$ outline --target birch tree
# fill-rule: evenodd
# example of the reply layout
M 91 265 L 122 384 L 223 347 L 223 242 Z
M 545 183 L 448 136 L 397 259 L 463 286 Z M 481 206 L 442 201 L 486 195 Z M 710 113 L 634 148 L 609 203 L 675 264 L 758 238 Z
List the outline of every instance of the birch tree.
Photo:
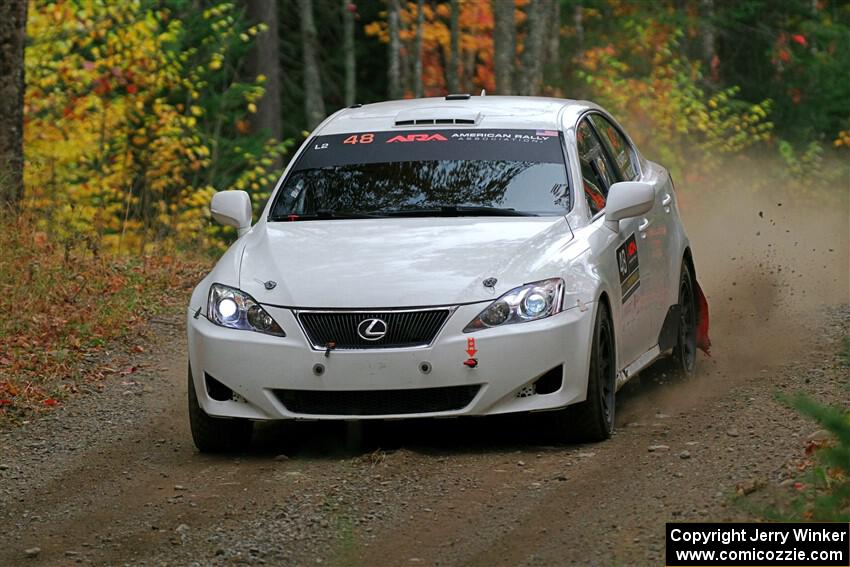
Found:
M 525 95 L 539 95 L 542 84 L 543 74 L 544 39 L 546 33 L 547 17 L 546 0 L 531 0 L 527 7 L 526 34 L 522 56 L 522 79 L 519 86 L 519 93 Z
M 401 52 L 400 31 L 400 13 L 399 0 L 389 0 L 388 5 L 388 26 L 389 30 L 388 61 L 388 77 L 390 98 L 395 99 L 402 98 L 400 50 Z
M 446 72 L 446 83 L 448 92 L 453 93 L 459 92 L 458 75 L 458 67 L 460 56 L 459 42 L 460 36 L 459 16 L 460 8 L 460 0 L 451 0 L 450 7 L 451 11 L 450 16 L 450 48 L 449 61 Z
M 516 29 L 514 15 L 514 0 L 496 0 L 492 3 L 494 19 L 494 70 L 497 94 L 510 95 L 514 93 L 513 79 L 515 51 L 516 51 L 515 42 Z
M 317 34 L 314 19 L 312 0 L 298 0 L 299 7 L 302 42 L 305 108 L 308 128 L 312 130 L 325 118 L 325 109 L 318 56 Z
M 700 21 L 702 45 L 702 52 L 705 69 L 704 75 L 711 80 L 715 79 L 713 66 L 716 55 L 715 22 L 714 21 L 715 15 L 714 0 L 701 0 L 700 5 L 701 17 Z
M 344 68 L 345 69 L 344 92 L 345 102 L 346 106 L 352 106 L 356 101 L 356 65 L 355 42 L 354 32 L 355 24 L 356 5 L 352 2 L 348 0 L 342 0 L 343 30 Z
M 277 140 L 281 140 L 283 136 L 281 109 L 281 77 L 279 61 L 278 3 L 265 0 L 247 0 L 247 17 L 252 24 L 264 24 L 266 30 L 258 35 L 247 61 L 247 68 L 252 78 L 261 75 L 265 77 L 263 97 L 257 102 L 257 112 L 251 116 L 252 131 L 266 130 Z
M 423 44 L 424 10 L 424 0 L 417 0 L 417 22 L 415 46 L 415 66 L 414 79 L 415 83 L 414 88 L 415 97 L 419 98 L 423 96 Z

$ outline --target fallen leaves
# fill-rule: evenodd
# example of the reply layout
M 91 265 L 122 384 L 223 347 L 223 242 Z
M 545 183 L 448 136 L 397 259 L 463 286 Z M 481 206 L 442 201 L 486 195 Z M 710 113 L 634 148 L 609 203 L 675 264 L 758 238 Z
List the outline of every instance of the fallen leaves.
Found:
M 0 285 L 0 309 L 11 315 L 0 320 L 0 421 L 23 421 L 31 414 L 50 410 L 61 405 L 66 398 L 83 390 L 100 389 L 98 382 L 115 377 L 122 378 L 135 374 L 142 365 L 132 357 L 146 353 L 145 328 L 151 317 L 164 311 L 178 308 L 197 279 L 201 263 L 183 259 L 176 255 L 129 258 L 95 253 L 82 242 L 76 245 L 53 241 L 48 233 L 35 231 L 36 221 L 23 215 L 19 218 L 0 218 L 0 282 L 21 282 L 22 266 L 32 266 L 37 258 L 37 269 L 30 269 L 26 285 Z

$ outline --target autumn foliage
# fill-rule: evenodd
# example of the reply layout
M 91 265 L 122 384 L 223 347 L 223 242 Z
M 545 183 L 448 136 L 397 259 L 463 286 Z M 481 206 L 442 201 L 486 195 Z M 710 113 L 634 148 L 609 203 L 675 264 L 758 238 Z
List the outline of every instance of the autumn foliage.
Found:
M 25 104 L 26 206 L 52 240 L 92 240 L 113 251 L 140 253 L 155 245 L 209 247 L 221 244 L 219 239 L 210 239 L 219 231 L 208 223 L 207 203 L 216 190 L 240 187 L 260 195 L 277 173 L 268 168 L 285 150 L 283 143 L 248 133 L 247 116 L 256 110 L 255 102 L 262 94 L 262 76 L 243 81 L 237 69 L 253 37 L 263 30 L 243 23 L 233 3 L 219 3 L 185 21 L 167 7 L 170 3 L 155 4 L 138 0 L 122 2 L 88 1 L 33 2 L 27 33 L 34 39 L 26 52 L 27 95 Z

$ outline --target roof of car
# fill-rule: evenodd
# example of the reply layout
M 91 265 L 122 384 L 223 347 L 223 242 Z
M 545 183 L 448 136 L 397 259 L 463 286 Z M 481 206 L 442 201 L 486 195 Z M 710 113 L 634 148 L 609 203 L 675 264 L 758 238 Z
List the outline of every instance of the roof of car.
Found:
M 539 97 L 513 96 L 481 96 L 452 95 L 445 97 L 410 99 L 359 105 L 341 110 L 325 122 L 315 133 L 324 135 L 399 129 L 435 129 L 461 127 L 468 128 L 559 129 L 563 123 L 570 124 L 572 115 L 576 118 L 584 111 L 599 106 L 587 101 Z

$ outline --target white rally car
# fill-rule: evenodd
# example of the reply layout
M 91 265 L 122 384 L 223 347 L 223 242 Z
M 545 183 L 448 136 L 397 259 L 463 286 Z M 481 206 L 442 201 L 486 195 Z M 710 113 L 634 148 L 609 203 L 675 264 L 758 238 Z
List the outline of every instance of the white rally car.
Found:
M 671 178 L 665 168 L 644 158 L 617 122 L 592 102 L 542 98 L 453 96 L 355 106 L 337 112 L 322 123 L 303 144 L 279 180 L 259 220 L 253 225 L 250 198 L 242 191 L 220 191 L 211 202 L 212 217 L 237 229 L 239 238 L 193 292 L 188 312 L 189 414 L 194 441 L 201 451 L 237 450 L 250 443 L 253 421 L 290 419 L 347 420 L 466 416 L 554 410 L 557 426 L 565 437 L 601 441 L 613 432 L 616 389 L 659 357 L 672 353 L 684 373 L 694 373 L 697 348 L 708 349 L 708 310 L 697 282 L 693 256 L 679 216 Z

